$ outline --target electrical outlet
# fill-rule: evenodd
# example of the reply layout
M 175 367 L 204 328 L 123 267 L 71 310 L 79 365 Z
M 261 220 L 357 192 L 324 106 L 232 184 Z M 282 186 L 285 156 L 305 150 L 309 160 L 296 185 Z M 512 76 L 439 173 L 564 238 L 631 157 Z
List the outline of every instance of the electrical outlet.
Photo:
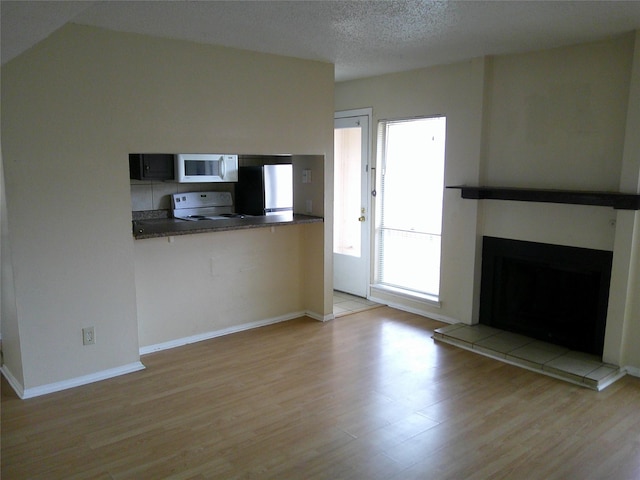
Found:
M 91 345 L 95 344 L 95 328 L 93 327 L 86 327 L 82 329 L 83 339 L 83 345 Z
M 313 210 L 312 200 L 306 200 L 306 213 L 310 214 L 314 211 Z

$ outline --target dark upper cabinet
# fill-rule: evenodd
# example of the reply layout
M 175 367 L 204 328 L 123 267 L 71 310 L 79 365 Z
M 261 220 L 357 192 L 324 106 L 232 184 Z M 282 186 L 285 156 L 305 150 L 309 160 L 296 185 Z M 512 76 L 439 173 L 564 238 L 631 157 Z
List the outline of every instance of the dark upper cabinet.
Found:
M 174 180 L 174 154 L 129 154 L 130 179 L 145 180 Z

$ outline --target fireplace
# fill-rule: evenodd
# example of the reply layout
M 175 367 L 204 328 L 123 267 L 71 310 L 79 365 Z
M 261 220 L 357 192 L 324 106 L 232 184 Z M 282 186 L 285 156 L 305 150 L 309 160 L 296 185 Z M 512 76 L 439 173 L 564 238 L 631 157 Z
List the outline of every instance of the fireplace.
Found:
M 490 237 L 483 237 L 480 307 L 480 323 L 563 346 L 571 349 L 601 356 L 603 351 L 613 252 Z

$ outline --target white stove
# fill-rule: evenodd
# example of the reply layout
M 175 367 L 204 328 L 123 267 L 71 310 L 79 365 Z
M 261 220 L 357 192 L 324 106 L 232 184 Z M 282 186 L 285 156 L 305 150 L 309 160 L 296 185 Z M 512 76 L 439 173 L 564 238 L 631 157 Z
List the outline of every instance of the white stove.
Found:
M 193 192 L 177 193 L 172 195 L 173 218 L 191 221 L 210 220 L 215 220 L 233 218 L 243 218 L 247 215 L 238 214 L 233 212 L 233 200 L 230 192 Z

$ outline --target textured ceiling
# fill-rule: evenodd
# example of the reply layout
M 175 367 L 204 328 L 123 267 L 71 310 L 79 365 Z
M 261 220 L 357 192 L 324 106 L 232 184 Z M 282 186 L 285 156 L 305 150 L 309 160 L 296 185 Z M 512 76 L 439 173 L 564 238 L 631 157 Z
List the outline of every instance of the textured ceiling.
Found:
M 336 64 L 336 80 L 339 81 L 465 60 L 485 55 L 520 52 L 585 42 L 640 28 L 640 1 L 559 1 L 432 1 L 422 0 L 348 1 L 161 1 L 15 2 L 3 0 L 1 4 L 1 55 L 3 64 L 37 43 L 68 22 L 90 25 L 114 30 L 187 40 L 329 62 Z

